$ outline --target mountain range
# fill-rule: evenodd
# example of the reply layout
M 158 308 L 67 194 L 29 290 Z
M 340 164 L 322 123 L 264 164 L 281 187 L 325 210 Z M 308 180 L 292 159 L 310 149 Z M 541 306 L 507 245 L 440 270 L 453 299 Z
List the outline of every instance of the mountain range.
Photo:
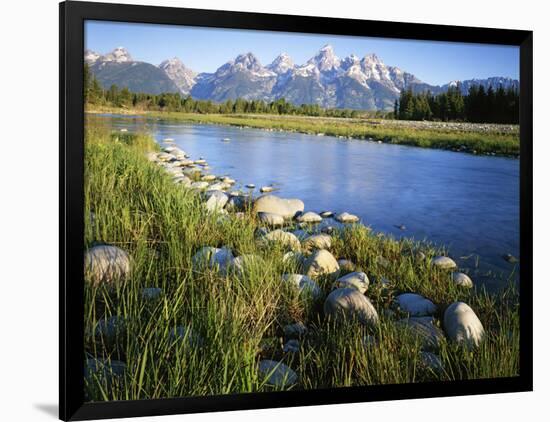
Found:
M 414 92 L 427 91 L 437 94 L 459 84 L 464 94 L 473 85 L 492 86 L 495 90 L 498 86 L 519 88 L 519 81 L 506 77 L 452 81 L 443 85 L 431 85 L 420 80 L 412 74 L 393 66 L 389 66 L 373 53 L 361 58 L 353 54 L 341 60 L 330 45 L 326 45 L 305 63 L 297 66 L 288 54 L 282 53 L 266 66 L 262 65 L 253 53 L 241 54 L 221 66 L 213 73 L 199 73 L 187 68 L 180 59 L 174 58 L 164 61 L 157 66 L 149 63 L 134 60 L 125 48 L 119 47 L 104 56 L 86 49 L 84 59 L 103 87 L 107 88 L 114 84 L 120 87 L 127 87 L 130 91 L 157 94 L 168 92 L 190 95 L 194 98 L 221 102 L 238 98 L 271 101 L 281 98 L 295 104 L 317 104 L 323 107 L 371 110 L 390 110 L 403 89 L 411 88 Z

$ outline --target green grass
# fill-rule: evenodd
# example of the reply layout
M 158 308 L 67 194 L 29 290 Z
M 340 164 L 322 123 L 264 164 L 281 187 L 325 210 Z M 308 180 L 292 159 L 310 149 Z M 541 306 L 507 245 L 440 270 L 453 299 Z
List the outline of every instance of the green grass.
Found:
M 438 127 L 428 128 L 409 127 L 405 124 L 394 124 L 390 121 L 384 121 L 372 119 L 320 118 L 303 116 L 255 115 L 245 114 L 239 115 L 183 113 L 173 112 L 151 112 L 142 112 L 148 116 L 197 123 L 217 124 L 265 129 L 281 130 L 309 134 L 317 134 L 321 133 L 331 136 L 360 139 L 370 139 L 394 144 L 468 152 L 478 154 L 491 154 L 516 157 L 520 155 L 519 131 L 503 132 L 495 128 L 483 131 L 444 129 Z M 133 113 L 137 111 L 131 110 L 106 108 L 92 111 Z
M 222 220 L 205 212 L 198 195 L 176 184 L 157 166 L 146 159 L 145 153 L 158 147 L 147 135 L 111 134 L 101 128 L 89 125 L 86 135 L 85 186 L 85 247 L 106 243 L 119 246 L 130 253 L 133 264 L 132 276 L 115 288 L 85 284 L 85 345 L 88 356 L 126 362 L 125 375 L 115 380 L 97 376 L 87 383 L 87 395 L 92 401 L 141 399 L 267 391 L 274 390 L 258 375 L 257 366 L 260 357 L 284 361 L 299 375 L 299 383 L 291 388 L 299 389 L 513 376 L 519 372 L 519 294 L 511 287 L 494 295 L 481 290 L 465 290 L 453 286 L 448 273 L 436 270 L 427 261 L 418 261 L 411 252 L 421 249 L 430 257 L 441 252 L 428 245 L 396 240 L 374 234 L 364 227 L 354 226 L 334 238 L 331 251 L 335 256 L 348 258 L 369 274 L 372 283 L 367 293 L 381 317 L 377 330 L 371 330 L 351 322 L 337 326 L 323 317 L 322 305 L 281 286 L 281 273 L 299 272 L 294 263 L 283 263 L 284 249 L 259 245 L 254 236 L 257 223 L 250 212 L 243 219 L 231 218 Z M 419 361 L 420 344 L 397 328 L 395 322 L 400 316 L 388 313 L 392 299 L 397 293 L 411 291 L 425 295 L 438 305 L 437 317 L 440 321 L 445 306 L 456 300 L 464 300 L 476 311 L 489 335 L 478 349 L 471 352 L 444 342 L 440 354 L 445 370 L 440 375 L 423 369 Z M 244 277 L 222 276 L 214 271 L 193 271 L 191 258 L 199 248 L 206 245 L 232 247 L 235 256 L 248 253 L 260 255 L 266 263 L 252 266 Z M 297 355 L 282 354 L 282 326 L 302 320 L 310 329 Z M 126 328 L 113 339 L 105 339 L 94 334 L 100 318 L 122 315 Z M 170 330 L 179 325 L 190 327 L 201 341 L 170 342 Z M 142 299 L 141 288 L 153 286 L 163 288 L 163 297 L 153 302 Z M 393 282 L 391 289 L 384 289 L 374 281 L 384 276 Z M 365 348 L 361 340 L 368 334 L 376 338 L 376 344 Z M 376 259 L 381 255 L 390 264 L 383 268 Z M 330 290 L 330 283 L 319 280 L 326 295 Z

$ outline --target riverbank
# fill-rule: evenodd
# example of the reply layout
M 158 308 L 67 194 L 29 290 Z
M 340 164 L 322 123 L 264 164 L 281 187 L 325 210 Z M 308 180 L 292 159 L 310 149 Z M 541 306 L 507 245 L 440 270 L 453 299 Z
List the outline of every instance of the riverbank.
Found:
M 86 135 L 85 198 L 86 221 L 85 240 L 90 260 L 98 259 L 105 243 L 122 251 L 114 257 L 119 264 L 106 267 L 118 276 L 94 278 L 95 267 L 89 265 L 85 294 L 86 349 L 89 356 L 87 396 L 93 400 L 138 399 L 260 391 L 500 377 L 519 374 L 519 326 L 518 293 L 512 288 L 490 295 L 483 290 L 459 285 L 452 271 L 438 267 L 436 258 L 446 251 L 405 239 L 398 241 L 373 233 L 359 224 L 337 224 L 331 217 L 323 218 L 322 233 L 317 233 L 314 224 L 287 218 L 277 232 L 275 217 L 259 213 L 258 203 L 248 199 L 227 176 L 205 177 L 204 164 L 167 142 L 162 152 L 151 137 L 120 132 L 110 133 L 89 124 Z M 447 321 L 450 305 L 458 301 L 468 303 L 485 330 L 481 341 L 469 349 L 455 337 Z M 359 306 L 346 319 L 330 318 L 337 302 L 331 292 L 335 286 L 358 300 Z M 275 383 L 269 362 L 274 362 L 287 376 Z M 403 297 L 404 292 L 423 296 L 421 301 Z M 344 275 L 359 272 L 363 275 L 341 280 Z M 306 278 L 283 277 L 287 274 L 300 274 Z M 411 303 L 423 304 L 420 310 L 411 308 Z M 304 213 L 300 219 L 318 218 Z M 406 318 L 418 314 L 429 318 Z
M 515 125 L 403 121 L 376 119 L 355 119 L 281 115 L 223 114 L 200 114 L 169 112 L 159 112 L 107 107 L 94 107 L 86 111 L 90 113 L 99 113 L 134 114 L 148 116 L 154 118 L 168 119 L 186 122 L 228 125 L 239 127 L 286 131 L 366 140 L 427 148 L 433 148 L 477 154 L 518 157 L 520 152 L 519 143 L 519 127 Z

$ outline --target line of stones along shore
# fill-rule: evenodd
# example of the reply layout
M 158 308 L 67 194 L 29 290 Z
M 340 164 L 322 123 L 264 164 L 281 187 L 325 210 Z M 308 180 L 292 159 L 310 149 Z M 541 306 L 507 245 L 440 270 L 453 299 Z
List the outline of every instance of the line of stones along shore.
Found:
M 287 199 L 272 195 L 265 195 L 245 201 L 230 201 L 235 198 L 247 198 L 242 195 L 226 194 L 222 188 L 215 190 L 207 179 L 208 189 L 185 183 L 187 188 L 204 191 L 204 206 L 208 212 L 216 212 L 229 218 L 229 213 L 234 212 L 237 218 L 245 206 L 251 206 L 258 219 L 266 226 L 258 230 L 259 240 L 263 244 L 276 243 L 288 249 L 283 259 L 294 261 L 303 274 L 281 274 L 281 283 L 293 287 L 299 295 L 306 295 L 315 300 L 324 300 L 325 317 L 343 321 L 354 321 L 374 329 L 379 323 L 378 313 L 367 295 L 370 280 L 365 272 L 357 271 L 354 263 L 344 258 L 337 259 L 331 254 L 332 234 L 345 224 L 359 222 L 359 217 L 346 213 L 335 215 L 329 211 L 318 214 L 304 211 L 304 203 L 298 199 Z M 446 334 L 448 339 L 469 348 L 477 347 L 484 338 L 484 327 L 471 307 L 464 302 L 455 302 L 447 306 L 443 316 L 443 332 L 434 316 L 438 308 L 432 301 L 416 293 L 410 292 L 397 295 L 392 306 L 401 313 L 405 313 L 409 317 L 396 321 L 398 325 L 418 338 L 421 344 L 420 364 L 434 373 L 441 373 L 444 369 L 441 360 L 437 354 Z M 123 282 L 131 273 L 132 259 L 126 251 L 113 245 L 96 245 L 85 252 L 85 268 L 86 280 L 94 285 Z M 263 258 L 253 254 L 237 256 L 229 248 L 204 246 L 192 258 L 194 270 L 215 270 L 223 276 L 233 275 L 241 277 L 249 273 L 249 269 L 262 264 Z M 280 361 L 260 360 L 258 371 L 270 385 L 286 387 L 298 382 L 299 376 L 290 368 Z M 149 159 L 157 163 L 174 175 L 174 183 L 181 183 L 180 177 L 174 169 L 189 167 L 187 154 L 179 149 L 168 147 L 162 153 L 149 155 Z M 107 344 L 112 343 L 124 331 L 125 322 L 119 315 L 99 320 L 94 334 Z M 457 265 L 450 257 L 437 256 L 431 259 L 431 265 L 442 271 L 449 271 L 452 283 L 469 289 L 474 284 L 469 276 L 456 270 Z M 283 350 L 286 354 L 300 351 L 300 340 L 307 336 L 308 328 L 303 323 L 297 322 L 283 327 L 286 340 Z M 87 363 L 87 374 L 105 374 L 118 376 L 125 363 L 118 361 L 107 362 L 91 357 Z M 170 332 L 170 339 L 198 347 L 204 342 L 190 327 L 178 326 Z M 148 301 L 157 300 L 163 296 L 162 288 L 148 287 L 142 290 L 142 299 Z M 316 281 L 321 278 L 333 280 L 332 290 L 326 297 Z M 284 231 L 280 227 L 297 223 L 301 228 L 293 232 Z M 376 281 L 385 289 L 391 287 L 392 282 L 383 277 Z M 376 263 L 383 268 L 390 265 L 388 260 L 379 255 Z M 363 339 L 366 348 L 377 341 L 372 335 Z M 428 259 L 418 250 L 416 258 L 422 260 Z M 203 159 L 192 162 L 201 166 Z M 315 229 L 312 234 L 304 228 Z

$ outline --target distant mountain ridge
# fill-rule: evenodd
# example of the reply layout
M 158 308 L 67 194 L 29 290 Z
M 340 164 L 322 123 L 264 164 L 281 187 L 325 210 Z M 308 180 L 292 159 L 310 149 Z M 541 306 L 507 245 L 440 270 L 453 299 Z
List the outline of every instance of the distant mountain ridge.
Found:
M 500 77 L 454 81 L 439 86 L 425 83 L 412 74 L 393 66 L 387 66 L 376 54 L 369 54 L 361 58 L 353 54 L 343 59 L 338 58 L 331 45 L 325 45 L 310 59 L 302 65 L 296 65 L 288 54 L 282 53 L 264 67 L 252 52 L 241 54 L 221 66 L 213 73 L 198 73 L 186 67 L 179 58 L 165 60 L 157 66 L 134 60 L 126 49 L 119 47 L 104 56 L 86 49 L 84 57 L 91 70 L 105 89 L 114 84 L 120 87 L 128 87 L 131 91 L 158 94 L 164 92 L 180 93 L 194 98 L 219 102 L 237 99 L 273 101 L 282 98 L 294 104 L 317 104 L 323 107 L 374 110 L 390 110 L 402 90 L 411 88 L 414 92 L 429 91 L 435 94 L 446 91 L 450 87 L 460 84 L 463 94 L 473 85 L 497 88 L 501 86 L 519 88 L 519 82 L 515 79 Z

